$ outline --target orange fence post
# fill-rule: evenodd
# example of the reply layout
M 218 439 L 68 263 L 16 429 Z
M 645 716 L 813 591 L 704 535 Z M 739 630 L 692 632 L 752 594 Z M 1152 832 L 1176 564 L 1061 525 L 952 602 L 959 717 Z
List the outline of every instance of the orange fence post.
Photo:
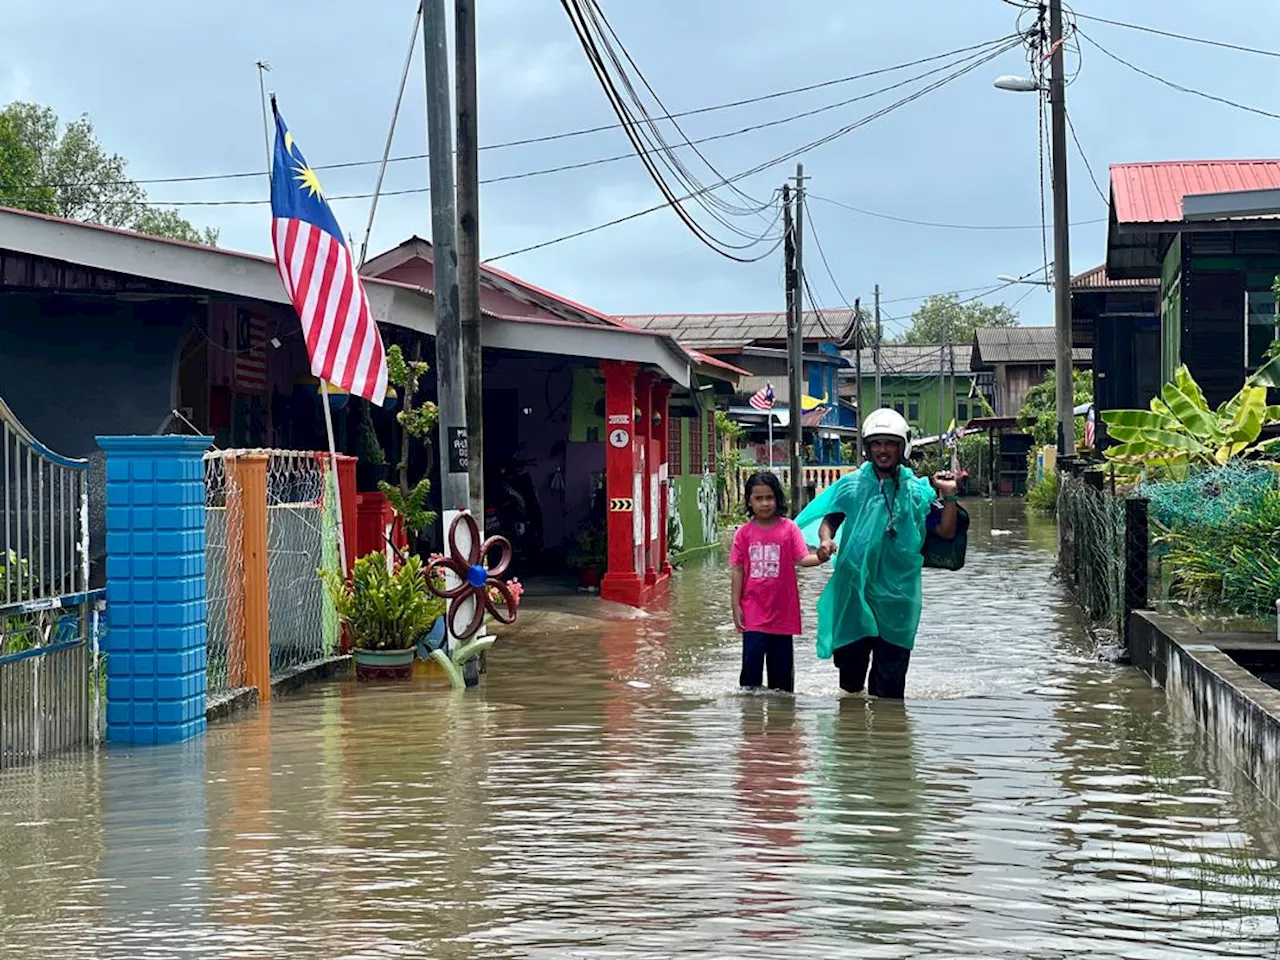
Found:
M 226 480 L 225 502 L 226 546 L 227 650 L 228 686 L 233 689 L 247 686 L 245 658 L 244 579 L 242 567 L 243 555 L 243 522 L 242 499 L 236 453 L 226 453 L 223 458 Z
M 268 564 L 268 529 L 266 475 L 268 456 L 264 454 L 242 454 L 237 457 L 235 474 L 239 487 L 242 505 L 241 567 L 243 579 L 245 685 L 257 688 L 260 702 L 269 702 L 271 693 Z

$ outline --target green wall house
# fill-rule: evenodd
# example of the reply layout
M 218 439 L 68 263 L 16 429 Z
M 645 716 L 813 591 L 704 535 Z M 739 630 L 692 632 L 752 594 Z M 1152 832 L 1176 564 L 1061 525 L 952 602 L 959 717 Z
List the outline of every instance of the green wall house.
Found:
M 1116 280 L 1150 278 L 1160 281 L 1160 372 L 1166 381 L 1180 364 L 1186 364 L 1212 404 L 1220 403 L 1234 395 L 1261 362 L 1276 336 L 1276 303 L 1272 288 L 1280 268 L 1280 216 L 1183 220 L 1183 201 L 1188 195 L 1280 188 L 1280 160 L 1126 164 L 1113 167 L 1106 267 L 1108 276 Z
M 903 414 L 918 436 L 933 436 L 946 431 L 954 418 L 959 425 L 982 413 L 980 401 L 972 395 L 974 376 L 970 369 L 970 344 L 942 345 L 911 345 L 885 344 L 880 352 L 882 404 Z M 874 349 L 867 348 L 861 351 L 861 396 L 856 389 L 856 367 L 845 368 L 841 374 L 841 399 L 858 398 L 860 410 L 870 413 L 877 405 Z M 858 361 L 854 351 L 847 354 L 852 364 Z

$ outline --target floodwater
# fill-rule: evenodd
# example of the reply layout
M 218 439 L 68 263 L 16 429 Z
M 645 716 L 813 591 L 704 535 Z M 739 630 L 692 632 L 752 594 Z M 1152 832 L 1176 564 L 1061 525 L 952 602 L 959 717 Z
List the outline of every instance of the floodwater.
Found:
M 688 567 L 675 584 L 668 615 L 602 622 L 545 613 L 495 649 L 482 687 L 459 697 L 432 686 L 328 687 L 276 703 L 252 719 L 216 726 L 203 741 L 174 748 L 105 751 L 0 774 L 0 955 L 19 957 L 428 957 L 432 958 L 901 957 L 1209 957 L 1278 955 L 1280 817 L 1136 671 L 1099 661 L 1051 577 L 1053 528 L 1014 505 L 974 505 L 969 565 L 961 574 L 927 573 L 926 613 L 904 704 L 838 697 L 834 670 L 798 641 L 797 696 L 747 695 L 736 690 L 738 641 L 728 624 L 727 572 L 719 558 Z M 810 600 L 821 587 L 821 572 L 805 577 Z

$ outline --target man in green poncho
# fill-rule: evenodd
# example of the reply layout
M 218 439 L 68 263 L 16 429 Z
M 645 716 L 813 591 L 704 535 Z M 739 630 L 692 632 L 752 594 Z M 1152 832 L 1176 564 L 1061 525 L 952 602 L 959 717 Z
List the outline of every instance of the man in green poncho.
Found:
M 952 473 L 940 472 L 931 479 L 917 477 L 906 464 L 911 449 L 910 428 L 902 416 L 891 409 L 880 409 L 865 418 L 862 441 L 868 462 L 824 491 L 796 518 L 808 544 L 817 544 L 820 560 L 836 557 L 832 575 L 818 603 L 818 657 L 834 659 L 843 691 L 860 692 L 866 686 L 873 697 L 902 699 L 907 670 L 921 615 L 923 550 L 926 534 L 932 532 L 945 539 L 953 539 L 957 529 L 957 483 Z

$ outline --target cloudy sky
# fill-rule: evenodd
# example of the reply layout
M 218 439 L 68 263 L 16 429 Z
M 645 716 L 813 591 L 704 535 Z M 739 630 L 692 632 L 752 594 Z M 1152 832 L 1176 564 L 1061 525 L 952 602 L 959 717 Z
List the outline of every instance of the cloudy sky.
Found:
M 312 165 L 376 160 L 382 152 L 416 0 L 246 2 L 0 0 L 6 25 L 0 37 L 0 102 L 20 97 L 50 105 L 65 117 L 89 113 L 105 146 L 128 157 L 132 175 L 144 179 L 253 172 L 266 166 L 255 60 L 270 62 L 269 84 Z M 998 74 L 1026 72 L 1024 53 L 1016 49 L 947 86 L 803 155 L 812 195 L 809 217 L 844 294 L 869 301 L 874 283 L 882 284 L 888 316 L 905 317 L 924 293 L 992 286 L 998 274 L 1022 274 L 1042 264 L 1036 97 L 993 89 Z M 667 107 L 679 113 L 900 64 L 1009 35 L 1019 12 L 1002 0 L 601 0 L 605 12 Z M 668 209 L 581 238 L 497 261 L 505 270 L 613 313 L 770 310 L 782 307 L 780 254 L 744 267 L 704 248 Z M 1067 105 L 1084 150 L 1105 191 L 1107 164 L 1123 161 L 1277 156 L 1278 121 L 1181 93 L 1131 71 L 1084 41 Z M 614 119 L 559 5 L 552 0 L 479 0 L 480 141 L 489 145 L 609 124 Z M 661 198 L 635 156 L 572 171 L 504 180 L 482 187 L 482 254 L 490 258 L 650 207 Z M 681 125 L 693 140 L 787 118 L 769 128 L 707 143 L 702 149 L 717 168 L 732 175 L 785 154 L 881 108 L 929 80 L 800 119 L 788 119 L 929 70 L 930 65 L 687 118 Z M 1174 82 L 1279 113 L 1280 60 L 1155 36 L 1080 18 L 1081 31 L 1115 54 Z M 1077 11 L 1212 39 L 1280 48 L 1280 5 L 1268 0 L 1235 0 L 1215 6 L 1189 0 L 1078 0 Z M 218 227 L 222 246 L 269 253 L 265 177 L 149 184 L 153 200 L 243 202 L 180 208 L 196 224 Z M 481 152 L 481 177 L 496 178 L 628 153 L 624 133 L 615 130 Z M 1106 209 L 1073 147 L 1071 170 L 1072 264 L 1075 273 L 1101 262 Z M 371 243 L 375 252 L 430 228 L 426 193 L 407 193 L 382 199 Z M 419 50 L 396 136 L 394 156 L 425 150 L 425 111 Z M 991 296 L 1017 305 L 1025 324 L 1051 323 L 1051 297 L 1023 285 Z M 376 164 L 321 173 L 330 196 L 371 193 Z M 384 190 L 409 191 L 426 186 L 425 161 L 393 162 Z M 741 182 L 744 191 L 765 200 L 795 170 L 791 160 Z M 368 214 L 368 199 L 335 200 L 338 219 L 359 244 Z M 805 249 L 814 293 L 823 306 L 841 305 L 810 241 Z M 963 227 L 923 226 L 848 210 Z

